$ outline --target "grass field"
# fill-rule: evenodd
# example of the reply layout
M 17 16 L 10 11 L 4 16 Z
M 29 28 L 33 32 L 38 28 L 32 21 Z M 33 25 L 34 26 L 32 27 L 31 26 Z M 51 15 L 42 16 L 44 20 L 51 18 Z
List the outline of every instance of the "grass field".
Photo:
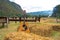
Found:
M 46 20 L 46 21 L 42 19 L 40 24 L 40 22 L 28 22 L 28 26 L 34 30 L 34 31 L 35 33 L 36 31 L 35 30 L 38 29 L 44 30 L 48 30 L 49 27 L 52 27 L 52 25 L 60 25 L 60 23 L 56 23 L 55 21 L 53 22 L 51 22 L 52 19 L 47 20 L 49 19 Z M 18 27 L 19 27 L 20 23 L 19 22 L 15 23 L 16 22 L 10 22 L 8 26 L 8 28 L 1 28 L 0 31 L 0 40 L 4 40 L 4 38 L 7 34 L 12 32 L 16 32 Z M 56 31 L 52 30 L 50 38 L 51 37 L 52 37 L 56 40 L 60 40 L 60 31 Z M 37 30 L 39 32 L 35 34 L 40 35 L 38 33 L 41 31 Z M 49 23 L 49 21 L 50 21 L 50 22 Z M 32 33 L 33 33 L 34 32 L 32 32 Z M 43 32 L 42 31 L 42 33 L 43 33 Z
M 10 22 L 8 26 L 8 28 L 1 28 L 0 31 L 0 40 L 3 40 L 4 38 L 8 33 L 17 31 L 17 27 L 19 26 L 19 21 L 18 23 L 12 22 Z

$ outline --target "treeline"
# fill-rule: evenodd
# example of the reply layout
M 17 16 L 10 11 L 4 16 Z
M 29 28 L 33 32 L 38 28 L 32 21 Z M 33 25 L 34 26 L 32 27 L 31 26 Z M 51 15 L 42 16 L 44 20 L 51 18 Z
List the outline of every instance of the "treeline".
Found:
M 20 6 L 17 4 L 13 2 L 11 2 L 8 0 L 0 0 L 0 17 L 20 17 L 22 13 L 23 10 L 22 10 L 21 6 Z

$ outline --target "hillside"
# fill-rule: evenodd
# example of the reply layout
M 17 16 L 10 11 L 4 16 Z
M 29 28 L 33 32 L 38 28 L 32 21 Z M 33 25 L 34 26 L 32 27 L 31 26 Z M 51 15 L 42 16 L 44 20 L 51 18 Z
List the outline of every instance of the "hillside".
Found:
M 2 16 L 9 17 L 13 17 L 18 16 L 22 13 L 22 9 L 21 6 L 20 6 L 17 4 L 13 2 L 11 2 L 8 0 L 0 0 L 0 18 Z M 17 16 L 17 14 L 18 14 L 18 15 Z
M 52 11 L 48 10 L 49 11 L 42 11 L 32 12 L 28 13 L 28 15 L 39 16 L 39 15 L 42 16 L 47 16 L 52 15 Z

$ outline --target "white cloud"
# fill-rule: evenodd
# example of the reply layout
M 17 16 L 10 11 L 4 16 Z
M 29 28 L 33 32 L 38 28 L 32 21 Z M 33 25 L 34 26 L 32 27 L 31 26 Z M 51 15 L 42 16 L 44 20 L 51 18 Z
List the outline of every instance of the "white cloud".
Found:
M 15 0 L 13 1 L 17 3 L 17 4 L 21 5 L 22 9 L 28 11 L 26 12 L 35 11 L 48 10 L 52 10 L 52 8 L 58 4 L 60 4 L 60 1 L 58 0 Z

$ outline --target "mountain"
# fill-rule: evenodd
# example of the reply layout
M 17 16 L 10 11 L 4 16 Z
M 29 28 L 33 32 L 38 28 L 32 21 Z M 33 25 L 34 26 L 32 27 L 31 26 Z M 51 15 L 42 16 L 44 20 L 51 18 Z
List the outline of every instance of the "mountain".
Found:
M 20 6 L 17 4 L 8 0 L 0 0 L 0 17 L 3 17 L 1 16 L 6 17 L 18 17 L 22 14 L 22 10 L 21 6 Z
M 26 14 L 34 16 L 40 16 L 38 15 L 43 16 L 51 16 L 52 15 L 52 11 L 48 10 L 49 11 L 43 11 L 31 12 Z

